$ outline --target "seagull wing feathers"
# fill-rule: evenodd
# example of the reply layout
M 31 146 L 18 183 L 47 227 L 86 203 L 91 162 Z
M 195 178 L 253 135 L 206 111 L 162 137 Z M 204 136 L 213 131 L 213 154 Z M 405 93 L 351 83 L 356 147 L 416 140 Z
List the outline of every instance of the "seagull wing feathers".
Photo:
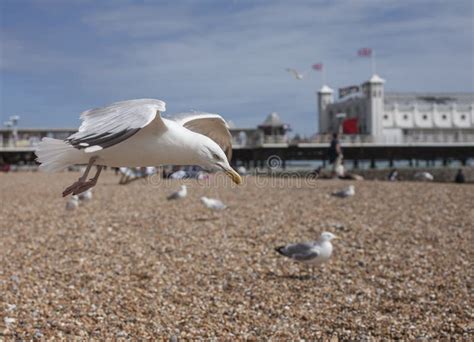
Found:
M 229 161 L 230 161 L 232 154 L 232 137 L 229 130 L 229 126 L 225 120 L 220 116 L 221 115 L 201 112 L 193 112 L 189 113 L 185 113 L 177 114 L 170 118 L 172 120 L 186 128 L 197 133 L 205 135 L 216 142 L 222 149 L 225 153 Z
M 166 111 L 165 102 L 153 99 L 137 99 L 132 100 L 117 102 L 105 107 L 93 109 L 86 111 L 81 114 L 82 123 L 78 131 L 67 138 L 66 141 L 74 147 L 80 149 L 85 149 L 85 152 L 92 152 L 115 145 L 127 139 L 152 122 L 156 122 L 160 127 L 165 128 L 165 126 L 161 119 L 160 112 Z
M 319 254 L 315 247 L 312 243 L 296 243 L 298 244 L 293 244 L 276 248 L 275 250 L 279 253 L 285 256 L 299 261 L 303 261 L 310 260 L 317 257 Z

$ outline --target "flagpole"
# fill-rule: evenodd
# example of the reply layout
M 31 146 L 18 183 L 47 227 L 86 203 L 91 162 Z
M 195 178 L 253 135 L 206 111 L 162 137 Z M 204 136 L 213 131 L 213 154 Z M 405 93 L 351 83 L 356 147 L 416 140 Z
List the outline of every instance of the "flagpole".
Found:
M 326 85 L 326 75 L 325 66 L 323 63 L 322 70 L 322 81 L 323 85 Z
M 375 54 L 375 50 L 372 50 L 371 57 L 372 71 L 372 75 L 376 74 L 376 67 Z

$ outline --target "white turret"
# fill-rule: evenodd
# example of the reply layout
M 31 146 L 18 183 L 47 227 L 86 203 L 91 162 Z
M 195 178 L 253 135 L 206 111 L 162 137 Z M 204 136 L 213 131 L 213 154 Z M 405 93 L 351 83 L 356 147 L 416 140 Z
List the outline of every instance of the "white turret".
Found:
M 368 120 L 367 127 L 369 128 L 370 132 L 374 139 L 374 142 L 382 142 L 383 138 L 383 127 L 382 123 L 384 112 L 384 86 L 385 80 L 380 77 L 375 73 L 368 81 L 363 84 L 364 93 L 366 95 L 368 112 L 372 114 L 367 118 Z
M 326 133 L 329 128 L 330 119 L 326 110 L 327 105 L 333 102 L 333 91 L 328 85 L 323 85 L 317 94 L 318 105 L 319 121 L 319 133 Z

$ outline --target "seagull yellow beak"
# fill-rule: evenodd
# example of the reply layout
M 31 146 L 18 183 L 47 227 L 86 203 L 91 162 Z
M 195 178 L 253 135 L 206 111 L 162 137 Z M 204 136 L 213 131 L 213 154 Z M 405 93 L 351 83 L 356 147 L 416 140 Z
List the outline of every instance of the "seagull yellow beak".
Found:
M 229 169 L 225 169 L 224 172 L 231 178 L 233 182 L 237 184 L 241 184 L 242 183 L 242 179 L 240 175 L 234 170 L 231 168 Z

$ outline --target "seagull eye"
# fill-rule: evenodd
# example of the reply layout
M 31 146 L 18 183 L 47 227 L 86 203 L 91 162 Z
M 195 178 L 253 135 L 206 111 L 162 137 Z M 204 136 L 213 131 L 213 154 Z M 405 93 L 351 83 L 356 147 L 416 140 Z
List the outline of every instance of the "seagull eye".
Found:
M 217 154 L 213 153 L 213 158 L 217 160 L 220 160 L 220 158 Z

